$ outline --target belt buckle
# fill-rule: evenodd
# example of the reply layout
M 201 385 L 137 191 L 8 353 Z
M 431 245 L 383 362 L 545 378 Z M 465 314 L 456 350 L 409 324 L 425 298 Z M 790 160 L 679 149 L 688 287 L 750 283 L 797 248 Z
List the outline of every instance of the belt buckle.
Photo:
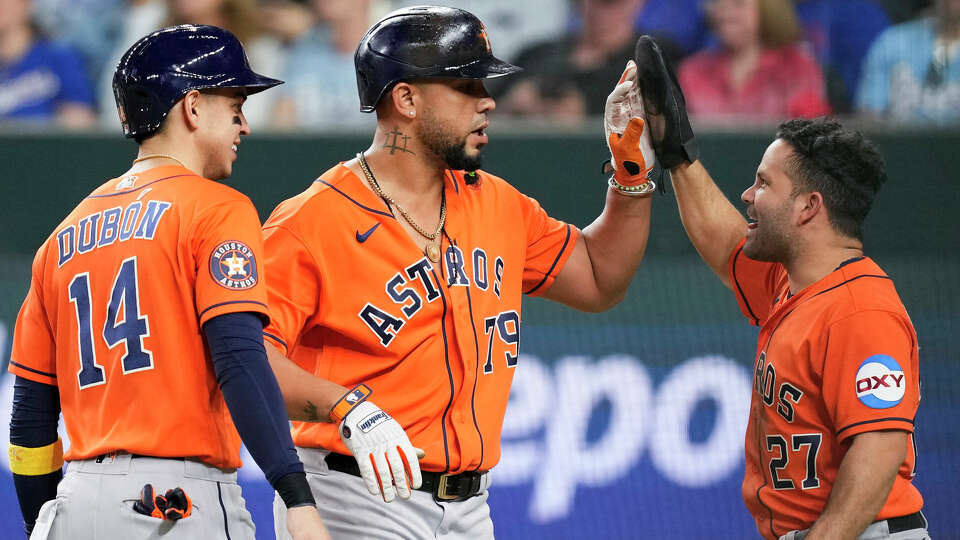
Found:
M 444 474 L 440 476 L 436 492 L 436 498 L 442 500 L 454 500 L 459 498 L 459 495 L 454 495 L 448 494 L 448 480 L 452 475 L 448 474 Z

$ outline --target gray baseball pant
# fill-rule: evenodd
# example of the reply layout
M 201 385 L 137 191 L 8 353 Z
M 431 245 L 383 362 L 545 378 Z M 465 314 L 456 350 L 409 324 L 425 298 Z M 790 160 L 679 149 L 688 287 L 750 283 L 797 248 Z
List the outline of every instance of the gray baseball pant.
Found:
M 344 539 L 352 540 L 369 539 L 395 540 L 400 539 L 418 540 L 427 539 L 458 540 L 492 540 L 494 536 L 493 524 L 487 503 L 490 474 L 482 476 L 482 493 L 462 501 L 436 501 L 431 493 L 413 490 L 410 500 L 397 499 L 386 504 L 380 496 L 371 496 L 360 477 L 329 469 L 324 459 L 328 452 L 320 449 L 298 447 L 297 451 L 304 464 L 309 484 L 321 516 L 333 540 Z M 290 540 L 285 521 L 286 509 L 280 497 L 274 496 L 274 525 L 277 540 Z
M 65 476 L 58 486 L 56 498 L 43 504 L 30 540 L 184 539 L 209 540 L 223 539 L 250 540 L 255 539 L 255 527 L 242 497 L 235 470 L 222 470 L 200 462 L 187 459 L 154 458 L 121 454 L 109 454 L 101 458 L 69 462 Z M 135 512 L 132 507 L 146 483 L 151 483 L 159 494 L 180 486 L 192 500 L 192 512 L 190 516 L 177 521 L 162 520 Z

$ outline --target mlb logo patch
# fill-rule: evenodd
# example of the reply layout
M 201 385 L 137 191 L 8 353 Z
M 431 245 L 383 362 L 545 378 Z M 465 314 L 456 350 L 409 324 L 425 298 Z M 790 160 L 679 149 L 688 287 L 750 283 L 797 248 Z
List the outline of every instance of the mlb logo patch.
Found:
M 856 395 L 863 404 L 874 409 L 883 409 L 895 406 L 901 402 L 905 394 L 906 380 L 902 369 L 893 357 L 882 354 L 876 354 L 863 361 L 858 370 L 856 377 Z
M 130 175 L 122 178 L 116 185 L 115 190 L 119 190 L 131 188 L 133 187 L 138 179 L 138 176 L 134 175 Z
M 218 245 L 210 255 L 210 273 L 214 280 L 223 287 L 236 290 L 248 289 L 256 285 L 258 278 L 257 268 L 254 254 L 248 246 L 242 242 L 236 241 L 227 241 Z

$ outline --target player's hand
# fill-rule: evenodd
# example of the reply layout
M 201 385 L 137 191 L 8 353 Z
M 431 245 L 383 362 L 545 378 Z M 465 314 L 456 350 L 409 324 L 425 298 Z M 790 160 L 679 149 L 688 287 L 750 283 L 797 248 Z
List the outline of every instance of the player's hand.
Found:
M 605 110 L 604 123 L 608 146 L 611 152 L 611 161 L 614 171 L 614 178 L 620 186 L 633 187 L 647 183 L 646 175 L 653 167 L 655 158 L 652 144 L 646 125 L 642 100 L 636 83 L 637 65 L 631 60 L 627 65 L 617 85 L 608 97 Z
M 389 503 L 398 495 L 405 500 L 411 496 L 411 490 L 420 487 L 422 480 L 418 459 L 424 455 L 423 451 L 412 446 L 405 432 L 399 423 L 378 407 L 368 400 L 353 407 L 340 424 L 339 431 L 342 440 L 356 459 L 364 482 L 371 495 L 381 495 L 384 501 Z
M 608 95 L 604 112 L 604 120 L 605 140 L 613 133 L 623 134 L 630 120 L 635 117 L 644 115 L 643 105 L 637 84 L 637 66 L 632 60 L 627 62 L 624 72 L 612 92 Z
M 287 509 L 286 518 L 286 527 L 293 540 L 330 540 L 331 537 L 324 524 L 315 506 L 302 506 Z
M 660 48 L 650 36 L 640 36 L 635 48 L 636 74 L 638 93 L 643 104 L 644 116 L 657 159 L 663 168 L 671 169 L 684 163 L 692 163 L 698 159 L 698 146 L 688 118 L 684 96 L 675 74 L 668 60 L 664 57 Z

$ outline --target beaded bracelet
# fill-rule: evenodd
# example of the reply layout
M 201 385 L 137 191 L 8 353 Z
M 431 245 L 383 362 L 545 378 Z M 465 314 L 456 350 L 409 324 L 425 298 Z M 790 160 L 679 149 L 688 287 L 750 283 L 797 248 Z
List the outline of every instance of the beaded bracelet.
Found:
M 641 184 L 633 186 L 628 186 L 618 183 L 613 176 L 611 176 L 608 181 L 608 185 L 623 195 L 638 197 L 647 195 L 653 192 L 656 188 L 656 184 L 651 178 Z

